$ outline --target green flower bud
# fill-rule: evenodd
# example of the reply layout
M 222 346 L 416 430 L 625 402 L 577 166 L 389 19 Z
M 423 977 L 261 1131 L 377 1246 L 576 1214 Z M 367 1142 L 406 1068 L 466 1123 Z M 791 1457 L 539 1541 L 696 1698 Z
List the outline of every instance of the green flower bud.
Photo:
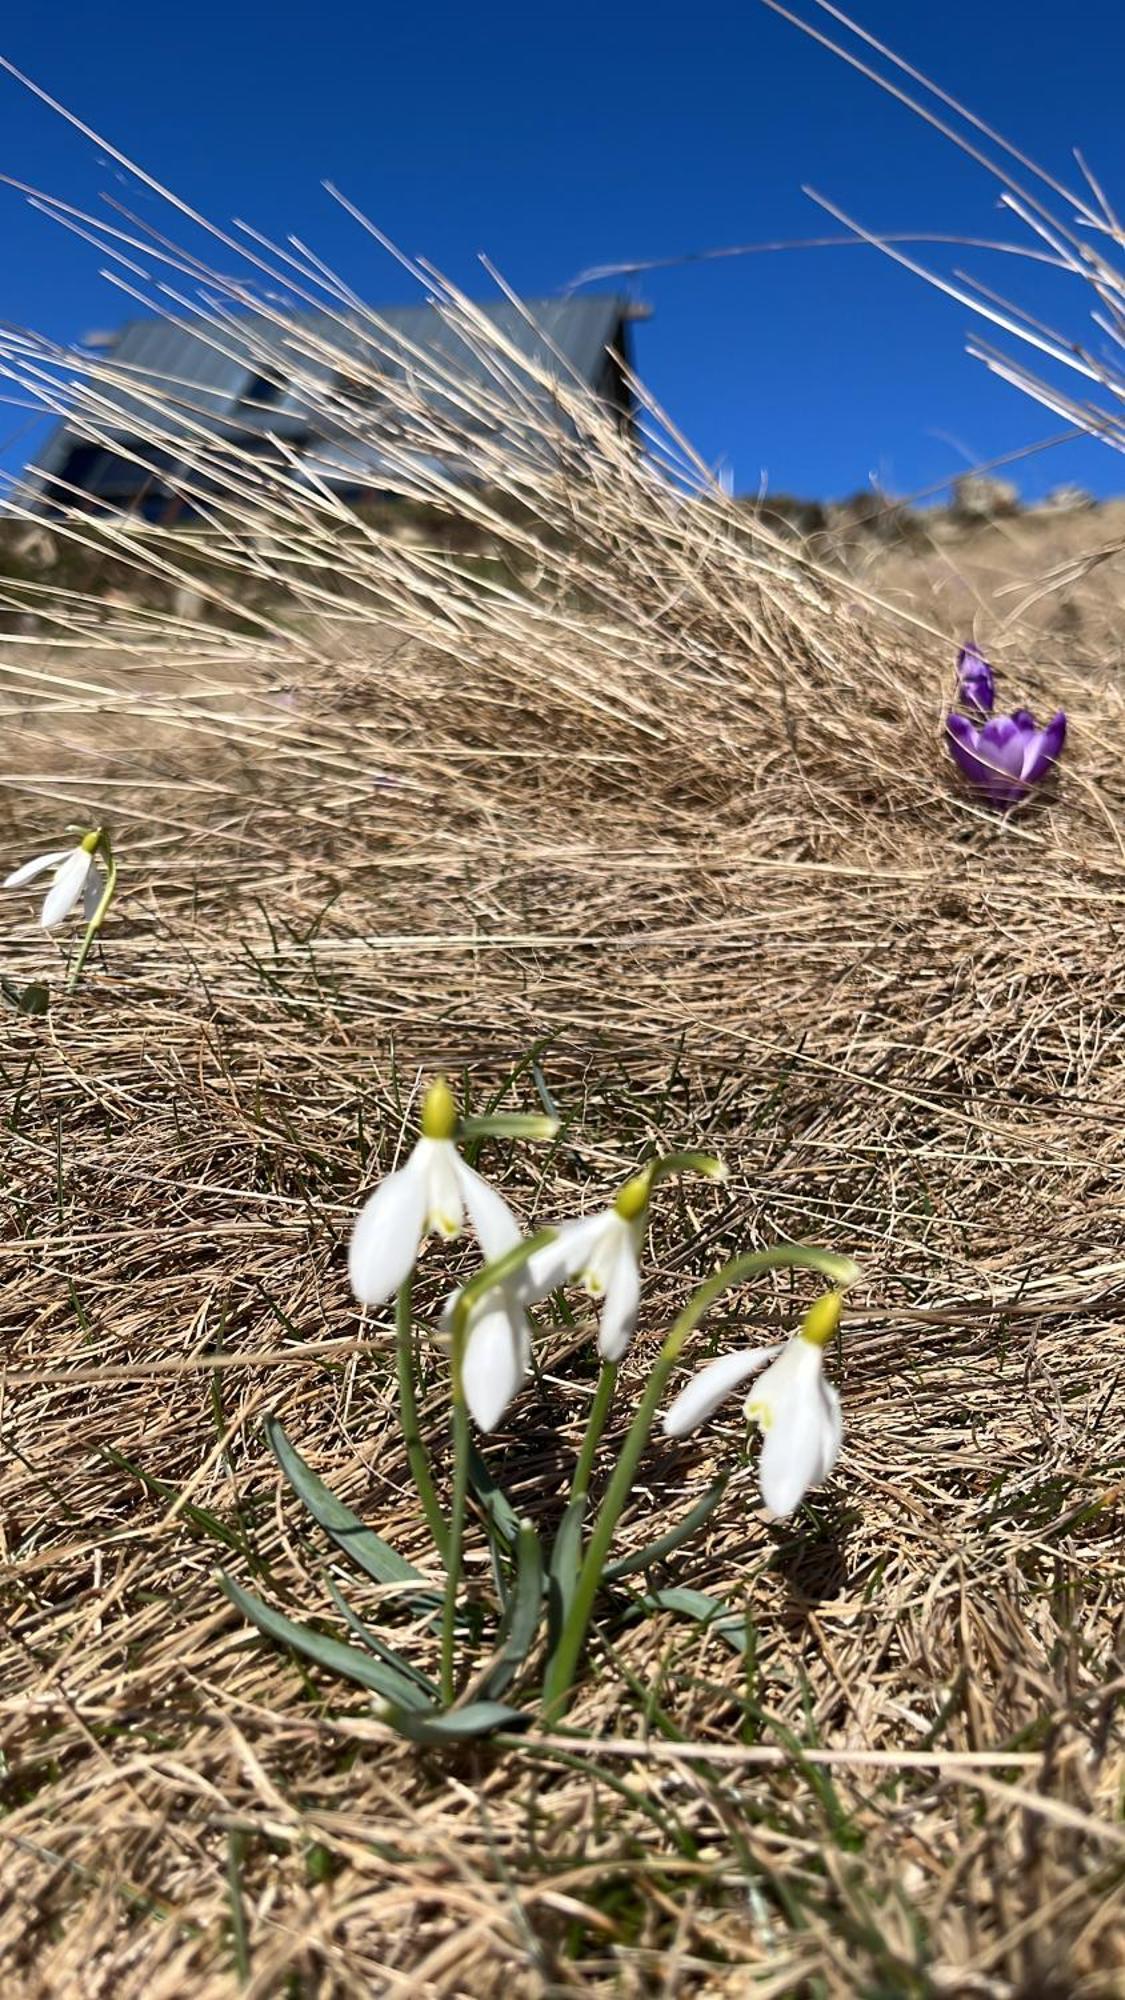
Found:
M 631 1222 L 640 1218 L 648 1207 L 651 1190 L 651 1172 L 645 1171 L 633 1177 L 622 1186 L 614 1202 L 615 1211 L 624 1220 Z
M 453 1093 L 444 1078 L 438 1078 L 430 1086 L 424 1098 L 421 1123 L 423 1136 L 428 1139 L 448 1141 L 454 1137 L 458 1128 L 459 1116 Z
M 815 1301 L 806 1313 L 799 1331 L 799 1337 L 817 1347 L 826 1347 L 834 1337 L 840 1325 L 843 1301 L 839 1292 L 834 1291 L 823 1295 Z

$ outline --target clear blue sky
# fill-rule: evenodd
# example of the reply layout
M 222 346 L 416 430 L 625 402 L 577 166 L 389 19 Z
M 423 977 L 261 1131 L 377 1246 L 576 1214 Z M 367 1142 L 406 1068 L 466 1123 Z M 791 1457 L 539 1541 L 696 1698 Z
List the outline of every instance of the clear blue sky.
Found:
M 320 189 L 332 178 L 406 251 L 423 253 L 470 291 L 489 289 L 475 257 L 484 250 L 525 296 L 558 290 L 584 267 L 726 243 L 821 233 L 827 225 L 800 190 L 809 181 L 871 227 L 1012 235 L 997 213 L 995 184 L 872 87 L 752 0 L 705 0 L 677 8 L 572 0 L 568 6 L 355 0 L 91 5 L 61 0 L 48 9 L 19 9 L 0 27 L 0 49 L 82 117 L 218 221 L 237 213 L 270 234 L 297 232 L 375 303 L 412 297 L 407 279 Z M 773 489 L 836 497 L 864 486 L 872 472 L 905 493 L 1062 428 L 964 355 L 970 315 L 867 249 L 848 248 L 685 267 L 635 281 L 655 317 L 636 331 L 641 373 L 709 460 L 730 462 L 740 491 L 767 477 Z M 1075 143 L 1125 205 L 1122 0 L 1090 0 L 1066 10 L 1031 0 L 946 0 L 944 7 L 904 7 L 899 0 L 855 0 L 860 19 L 1067 180 Z M 92 251 L 0 188 L 0 318 L 67 340 L 124 315 Z M 0 170 L 87 207 L 107 192 L 166 222 L 156 201 L 10 79 L 0 75 Z M 1028 267 L 965 252 L 970 267 L 1086 333 L 1087 299 Z M 1074 477 L 1102 491 L 1125 490 L 1125 459 L 1083 442 L 1019 471 L 1027 493 Z M 0 411 L 0 448 L 10 460 L 18 416 Z

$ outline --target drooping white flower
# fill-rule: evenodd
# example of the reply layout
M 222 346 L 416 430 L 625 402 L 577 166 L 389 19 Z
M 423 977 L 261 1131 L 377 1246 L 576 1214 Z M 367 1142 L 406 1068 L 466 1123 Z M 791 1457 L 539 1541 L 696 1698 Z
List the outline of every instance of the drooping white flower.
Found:
M 470 1315 L 461 1368 L 462 1389 L 470 1412 L 479 1428 L 486 1433 L 495 1429 L 523 1385 L 531 1366 L 531 1330 L 517 1283 L 502 1283 L 486 1294 Z
M 677 1397 L 666 1413 L 662 1425 L 667 1436 L 684 1437 L 709 1418 L 735 1389 L 753 1375 L 760 1374 L 745 1403 L 746 1418 L 759 1425 L 763 1438 L 758 1477 L 764 1502 L 776 1516 L 793 1513 L 808 1491 L 827 1480 L 839 1456 L 844 1431 L 839 1395 L 823 1376 L 823 1351 L 840 1322 L 840 1295 L 832 1293 L 814 1303 L 800 1329 L 782 1348 L 759 1348 L 725 1355 L 703 1368 Z
M 603 1300 L 597 1346 L 603 1361 L 620 1362 L 628 1350 L 636 1325 L 640 1296 L 639 1256 L 647 1226 L 649 1178 L 642 1174 L 626 1184 L 611 1207 L 587 1217 L 558 1224 L 554 1239 L 529 1259 L 524 1274 L 523 1297 L 540 1300 L 569 1280 L 577 1280 L 591 1297 Z
M 363 1304 L 382 1305 L 398 1290 L 414 1266 L 422 1239 L 432 1230 L 449 1239 L 460 1235 L 467 1210 L 487 1263 L 506 1253 L 519 1241 L 520 1229 L 505 1200 L 463 1161 L 452 1139 L 458 1123 L 453 1096 L 444 1082 L 431 1085 L 423 1107 L 422 1134 L 405 1165 L 384 1179 L 369 1198 L 356 1221 L 349 1250 L 349 1275 L 354 1293 Z
M 6 878 L 2 886 L 6 888 L 20 887 L 50 870 L 54 871 L 53 880 L 42 907 L 40 921 L 44 928 L 51 929 L 61 924 L 81 900 L 87 921 L 91 920 L 101 896 L 104 881 L 95 863 L 99 835 L 95 832 L 88 835 L 74 848 L 52 852 L 36 857 L 18 868 Z

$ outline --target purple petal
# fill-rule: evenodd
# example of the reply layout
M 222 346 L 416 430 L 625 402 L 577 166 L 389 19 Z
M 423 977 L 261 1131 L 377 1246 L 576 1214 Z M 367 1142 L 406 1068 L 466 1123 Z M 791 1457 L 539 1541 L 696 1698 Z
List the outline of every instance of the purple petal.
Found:
M 996 718 L 979 728 L 957 713 L 947 717 L 947 736 L 951 753 L 965 776 L 999 809 L 1018 802 L 1026 790 L 1018 775 L 1022 769 L 1023 738 L 1008 718 Z
M 983 714 L 990 714 L 995 700 L 995 681 L 990 665 L 975 645 L 970 643 L 961 648 L 958 656 L 957 671 L 962 696 Z
M 1002 774 L 1018 777 L 1022 771 L 1024 746 L 1028 728 L 1017 717 L 994 716 L 983 725 L 978 734 L 977 748 L 981 757 Z
M 1045 777 L 1061 753 L 1065 740 L 1067 726 L 1065 712 L 1059 710 L 1042 730 L 1032 729 L 1026 741 L 1022 776 L 1027 784 L 1036 784 Z

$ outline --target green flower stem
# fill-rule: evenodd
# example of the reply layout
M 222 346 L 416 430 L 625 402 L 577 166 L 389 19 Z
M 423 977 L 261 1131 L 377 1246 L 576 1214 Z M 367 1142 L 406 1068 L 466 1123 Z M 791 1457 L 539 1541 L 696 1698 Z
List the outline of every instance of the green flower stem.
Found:
M 460 1358 L 454 1366 L 453 1409 L 452 1415 L 454 1456 L 452 1497 L 447 1552 L 447 1576 L 442 1615 L 441 1650 L 441 1692 L 444 1705 L 449 1708 L 455 1698 L 454 1656 L 457 1598 L 460 1582 L 470 1454 L 469 1418 L 460 1378 Z
M 420 1434 L 415 1392 L 412 1332 L 412 1282 L 409 1276 L 397 1293 L 395 1319 L 397 1375 L 401 1416 L 405 1443 L 412 1476 L 433 1538 L 443 1562 L 448 1562 L 449 1533 L 437 1499 L 424 1446 Z
M 533 1253 L 554 1239 L 555 1231 L 546 1229 L 515 1245 L 512 1249 L 485 1267 L 459 1292 L 450 1327 L 453 1446 L 454 1452 L 451 1510 L 446 1555 L 446 1584 L 442 1615 L 441 1650 L 441 1687 L 443 1703 L 448 1707 L 455 1698 L 454 1653 L 458 1591 L 460 1586 L 470 1455 L 469 1416 L 463 1387 L 463 1360 L 473 1307 L 493 1289 L 515 1276 Z
M 657 1157 L 643 1172 L 648 1172 L 651 1187 L 654 1188 L 667 1178 L 686 1173 L 692 1173 L 713 1181 L 724 1181 L 727 1177 L 727 1170 L 722 1161 L 711 1155 L 698 1151 L 682 1151 Z
M 106 863 L 106 881 L 99 901 L 90 919 L 66 984 L 66 992 L 71 993 L 76 989 L 94 940 L 100 929 L 114 895 L 117 877 L 117 865 L 108 836 L 102 835 L 97 851 L 101 851 Z
M 571 1488 L 571 1501 L 588 1491 L 594 1460 L 611 1404 L 618 1374 L 618 1364 L 606 1360 L 601 1367 L 586 1430 L 575 1470 Z
M 565 1712 L 615 1528 L 626 1503 L 659 1404 L 685 1344 L 715 1300 L 727 1290 L 771 1269 L 802 1268 L 817 1271 L 842 1289 L 852 1285 L 860 1275 L 857 1267 L 848 1259 L 805 1246 L 789 1245 L 736 1257 L 700 1287 L 679 1316 L 661 1348 L 626 1438 L 580 1569 L 569 1614 L 547 1673 L 543 1693 L 544 1720 L 552 1722 Z

